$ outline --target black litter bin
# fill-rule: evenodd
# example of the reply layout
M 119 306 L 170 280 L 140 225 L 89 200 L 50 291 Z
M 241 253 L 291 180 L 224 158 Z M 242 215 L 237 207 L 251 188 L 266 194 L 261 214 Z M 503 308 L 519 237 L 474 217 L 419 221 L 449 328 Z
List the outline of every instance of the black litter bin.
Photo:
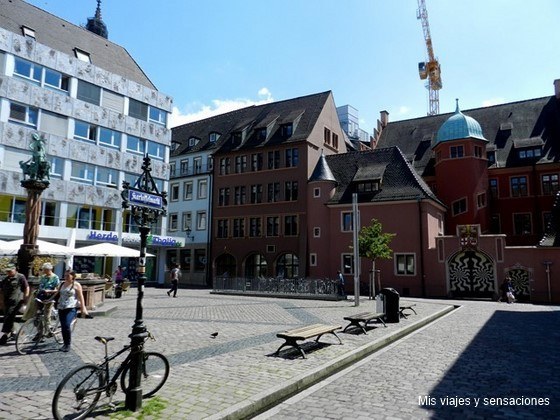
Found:
M 386 322 L 393 323 L 399 323 L 400 321 L 399 293 L 395 289 L 391 288 L 384 288 L 379 292 L 384 296 L 385 314 Z

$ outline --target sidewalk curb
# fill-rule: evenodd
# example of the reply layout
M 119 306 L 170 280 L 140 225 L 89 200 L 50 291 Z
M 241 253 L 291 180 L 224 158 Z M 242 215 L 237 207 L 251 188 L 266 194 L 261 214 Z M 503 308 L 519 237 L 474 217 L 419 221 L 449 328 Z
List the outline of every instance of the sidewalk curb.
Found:
M 377 351 L 421 328 L 456 309 L 458 307 L 450 305 L 410 325 L 397 330 L 392 334 L 378 339 L 353 350 L 347 354 L 337 357 L 328 363 L 293 378 L 287 383 L 280 384 L 232 406 L 227 409 L 208 417 L 207 419 L 216 420 L 222 419 L 227 420 L 238 420 L 252 417 L 265 411 L 285 400 L 355 363 Z

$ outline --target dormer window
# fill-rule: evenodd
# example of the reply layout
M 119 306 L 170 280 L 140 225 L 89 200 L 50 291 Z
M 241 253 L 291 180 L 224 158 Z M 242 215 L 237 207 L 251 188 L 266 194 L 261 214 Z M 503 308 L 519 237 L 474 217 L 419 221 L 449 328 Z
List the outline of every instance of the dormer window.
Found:
M 199 142 L 201 140 L 196 137 L 190 137 L 188 141 L 188 145 L 191 147 L 197 145 Z
M 242 133 L 240 132 L 234 132 L 231 137 L 232 139 L 232 144 L 235 145 L 240 145 L 242 141 Z
M 287 123 L 289 124 L 283 124 L 281 127 L 281 133 L 282 137 L 288 137 L 292 136 L 293 130 L 293 124 L 291 123 Z
M 74 50 L 76 57 L 77 58 L 81 61 L 88 63 L 91 63 L 91 58 L 89 53 L 85 51 L 78 48 L 75 48 Z
M 488 150 L 487 155 L 488 164 L 491 165 L 495 163 L 496 159 L 495 151 L 489 151 Z
M 261 141 L 266 140 L 267 134 L 267 129 L 265 128 L 261 128 L 257 130 L 257 140 Z
M 529 159 L 540 158 L 542 154 L 541 148 L 539 146 L 538 148 L 534 148 L 522 150 L 518 150 L 518 155 L 520 159 Z
M 215 143 L 220 137 L 220 134 L 216 132 L 213 132 L 209 134 L 209 140 L 211 143 Z
M 35 30 L 25 26 L 23 26 L 21 27 L 22 31 L 22 34 L 26 37 L 31 38 L 35 40 L 36 38 Z
M 172 141 L 171 143 L 170 150 L 173 151 L 177 150 L 180 144 L 180 143 L 176 141 Z
M 356 191 L 361 194 L 370 193 L 375 192 L 379 190 L 379 182 L 380 181 L 377 180 L 373 181 L 361 182 L 356 185 Z

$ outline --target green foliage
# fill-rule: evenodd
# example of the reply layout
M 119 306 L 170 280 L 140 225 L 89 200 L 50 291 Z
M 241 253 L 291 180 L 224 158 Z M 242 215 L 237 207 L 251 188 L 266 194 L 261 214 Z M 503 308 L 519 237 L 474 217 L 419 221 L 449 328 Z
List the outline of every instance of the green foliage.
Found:
M 112 419 L 126 419 L 135 418 L 139 419 L 154 418 L 161 418 L 160 412 L 165 409 L 167 405 L 167 401 L 159 396 L 156 396 L 151 398 L 143 400 L 141 409 L 137 412 L 133 412 L 129 410 L 124 410 L 124 403 L 119 405 L 116 412 L 111 414 L 110 417 Z
M 381 223 L 375 219 L 371 219 L 371 225 L 363 227 L 360 231 L 358 236 L 359 252 L 360 257 L 367 258 L 374 261 L 378 258 L 390 259 L 392 256 L 392 250 L 389 246 L 390 243 L 395 234 L 387 233 L 383 233 Z

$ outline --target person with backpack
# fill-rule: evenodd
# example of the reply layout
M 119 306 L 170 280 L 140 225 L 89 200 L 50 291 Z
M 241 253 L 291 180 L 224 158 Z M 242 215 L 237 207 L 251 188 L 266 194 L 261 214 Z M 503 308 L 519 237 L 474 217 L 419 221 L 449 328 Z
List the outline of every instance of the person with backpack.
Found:
M 14 337 L 13 326 L 14 328 L 15 319 L 20 309 L 24 304 L 29 294 L 29 287 L 26 279 L 24 275 L 17 272 L 16 266 L 13 264 L 9 264 L 5 269 L 6 275 L 2 281 L 2 288 L 4 300 L 4 309 L 5 313 L 2 331 L 4 333 L 0 339 L 0 345 L 5 345 L 10 337 Z

